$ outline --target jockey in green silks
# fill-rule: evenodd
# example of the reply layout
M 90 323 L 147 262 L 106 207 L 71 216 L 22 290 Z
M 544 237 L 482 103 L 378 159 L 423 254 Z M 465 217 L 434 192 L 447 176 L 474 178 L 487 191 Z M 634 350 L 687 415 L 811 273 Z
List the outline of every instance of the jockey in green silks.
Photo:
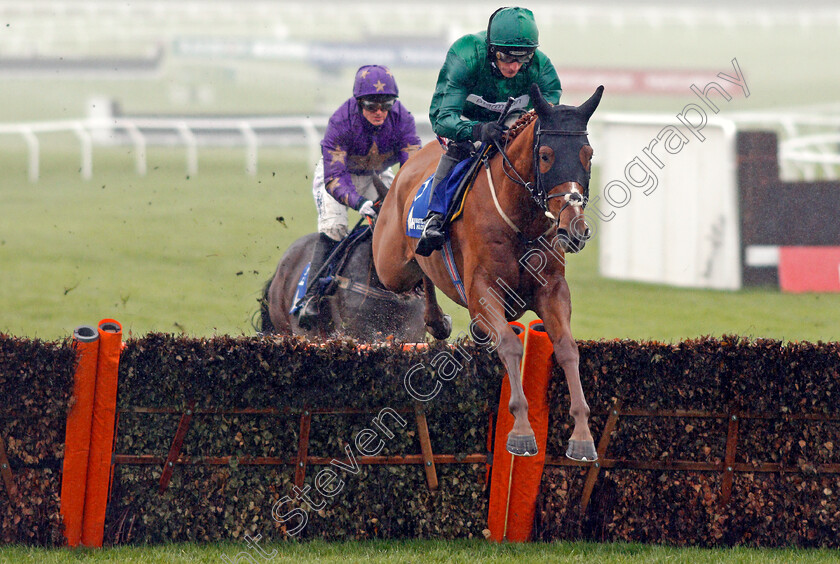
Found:
M 491 15 L 487 31 L 466 35 L 455 41 L 450 48 L 439 74 L 430 109 L 430 118 L 433 129 L 445 152 L 441 158 L 435 173 L 429 197 L 431 202 L 434 191 L 457 163 L 470 156 L 478 142 L 500 141 L 507 126 L 497 123 L 509 97 L 514 98 L 509 115 L 517 116 L 532 108 L 528 92 L 531 84 L 536 82 L 547 101 L 558 104 L 562 90 L 558 76 L 548 57 L 537 48 L 539 35 L 533 13 L 526 8 L 510 7 L 499 9 Z M 441 248 L 445 241 L 444 210 L 430 208 L 415 254 L 428 257 L 433 251 Z

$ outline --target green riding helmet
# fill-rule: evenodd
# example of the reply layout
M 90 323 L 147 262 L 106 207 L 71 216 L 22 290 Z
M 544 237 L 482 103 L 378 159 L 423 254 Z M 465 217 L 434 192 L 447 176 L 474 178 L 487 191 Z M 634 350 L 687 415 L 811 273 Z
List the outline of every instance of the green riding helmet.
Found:
M 526 8 L 514 7 L 506 7 L 498 10 L 491 15 L 488 25 L 487 37 L 488 45 L 491 49 L 496 48 L 521 48 L 533 50 L 539 46 L 539 33 L 532 11 Z

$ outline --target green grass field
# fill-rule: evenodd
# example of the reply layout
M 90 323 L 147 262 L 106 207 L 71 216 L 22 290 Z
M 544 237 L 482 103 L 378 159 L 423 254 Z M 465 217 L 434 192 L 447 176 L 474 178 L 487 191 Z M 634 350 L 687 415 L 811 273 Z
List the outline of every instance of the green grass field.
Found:
M 700 564 L 726 562 L 745 564 L 824 564 L 836 562 L 840 555 L 839 551 L 821 550 L 783 549 L 776 550 L 739 548 L 721 549 L 681 548 L 650 545 L 576 542 L 572 543 L 494 544 L 479 540 L 449 541 L 368 541 L 337 543 L 326 543 L 321 541 L 268 544 L 262 546 L 269 559 L 252 552 L 253 561 L 242 557 L 238 562 L 305 563 L 361 562 L 375 564 L 460 562 L 465 563 L 489 562 L 523 564 L 540 562 L 618 564 L 641 563 L 647 564 L 668 563 Z M 73 562 L 161 564 L 223 563 L 222 556 L 233 562 L 246 548 L 245 544 L 221 543 L 207 546 L 186 544 L 145 547 L 128 547 L 99 550 L 50 550 L 9 547 L 0 548 L 0 563 L 60 564 Z
M 200 151 L 198 175 L 187 179 L 182 150 L 150 149 L 148 175 L 138 177 L 127 149 L 95 149 L 93 179 L 81 180 L 77 153 L 59 143 L 44 146 L 41 181 L 27 182 L 24 151 L 9 146 L 0 156 L 3 220 L 0 230 L 0 333 L 51 340 L 70 336 L 75 327 L 109 317 L 121 322 L 127 335 L 141 336 L 149 332 L 181 333 L 197 336 L 254 334 L 251 322 L 263 284 L 271 275 L 284 249 L 296 238 L 314 229 L 315 215 L 310 188 L 310 173 L 304 150 L 263 150 L 256 177 L 244 175 L 244 153 L 217 149 Z M 691 290 L 603 279 L 597 272 L 597 240 L 578 255 L 569 257 L 567 271 L 574 303 L 573 332 L 578 339 L 628 339 L 672 341 L 706 335 L 737 334 L 759 338 L 824 341 L 840 339 L 840 294 L 788 295 L 771 288 L 733 292 Z M 467 311 L 449 302 L 443 306 L 455 318 L 454 336 L 469 326 Z

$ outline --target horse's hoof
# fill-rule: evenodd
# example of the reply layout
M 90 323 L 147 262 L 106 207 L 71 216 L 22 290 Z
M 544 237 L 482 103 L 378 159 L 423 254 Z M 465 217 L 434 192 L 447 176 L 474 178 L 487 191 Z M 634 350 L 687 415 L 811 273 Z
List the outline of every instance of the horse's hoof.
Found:
M 593 441 L 585 441 L 571 440 L 570 438 L 566 452 L 566 457 L 573 460 L 588 462 L 596 461 L 598 458 L 594 443 Z
M 427 329 L 434 339 L 439 340 L 445 340 L 450 336 L 451 332 L 452 324 L 450 315 L 444 314 L 442 318 L 434 323 L 425 325 Z
M 516 456 L 535 456 L 538 452 L 538 448 L 535 437 L 534 435 L 517 435 L 509 434 L 507 440 L 506 448 L 509 453 Z
M 443 329 L 441 331 L 446 333 L 439 339 L 447 339 L 451 334 L 452 327 L 452 323 L 451 316 L 447 314 L 444 314 L 442 322 Z

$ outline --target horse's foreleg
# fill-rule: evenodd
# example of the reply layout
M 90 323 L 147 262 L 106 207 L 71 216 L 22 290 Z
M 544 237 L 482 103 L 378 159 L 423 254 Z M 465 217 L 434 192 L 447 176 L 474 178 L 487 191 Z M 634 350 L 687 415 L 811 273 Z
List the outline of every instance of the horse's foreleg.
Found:
M 445 314 L 437 302 L 435 287 L 431 280 L 425 275 L 423 275 L 423 283 L 425 299 L 425 304 L 424 321 L 427 329 L 434 338 L 440 340 L 450 337 L 452 325 L 450 316 Z
M 490 295 L 488 291 L 489 284 L 473 284 L 469 296 L 470 312 L 473 324 L 478 325 L 478 329 L 487 336 L 488 345 L 491 338 L 496 346 L 496 352 L 506 368 L 511 391 L 508 409 L 514 418 L 514 424 L 508 436 L 506 447 L 511 454 L 522 456 L 532 456 L 537 454 L 538 450 L 534 433 L 528 419 L 528 404 L 523 389 L 520 368 L 524 350 L 522 343 L 505 319 L 504 312 L 498 301 L 480 298 Z
M 565 279 L 561 278 L 552 291 L 547 292 L 538 296 L 537 310 L 553 343 L 554 352 L 557 362 L 563 369 L 570 395 L 570 414 L 574 420 L 574 428 L 565 454 L 571 459 L 592 461 L 598 459 L 588 422 L 590 409 L 585 399 L 579 372 L 579 351 L 571 332 L 570 324 L 571 316 L 571 301 L 569 289 Z
M 503 326 L 496 328 L 492 334 L 500 333 L 497 353 L 502 360 L 507 370 L 511 393 L 510 394 L 509 411 L 514 417 L 514 424 L 508 435 L 506 449 L 512 454 L 519 456 L 535 456 L 538 452 L 535 435 L 528 419 L 528 403 L 524 393 L 520 369 L 523 352 L 523 347 L 521 342 L 509 325 L 505 322 Z

